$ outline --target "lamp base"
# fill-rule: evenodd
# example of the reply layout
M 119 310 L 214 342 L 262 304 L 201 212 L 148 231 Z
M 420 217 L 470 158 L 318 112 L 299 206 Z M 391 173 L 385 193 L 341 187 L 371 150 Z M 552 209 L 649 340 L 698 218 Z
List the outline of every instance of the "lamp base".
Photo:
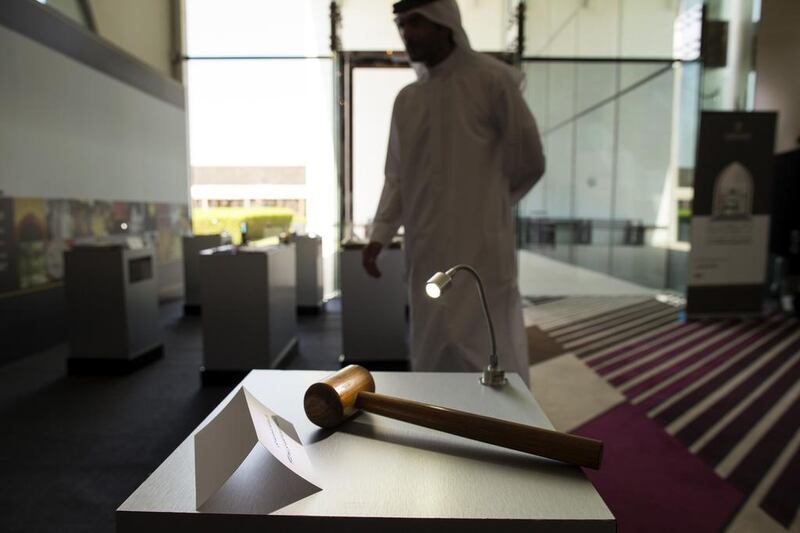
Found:
M 505 372 L 497 367 L 489 365 L 485 368 L 480 379 L 481 384 L 486 386 L 497 387 L 505 385 L 508 381 L 505 376 Z

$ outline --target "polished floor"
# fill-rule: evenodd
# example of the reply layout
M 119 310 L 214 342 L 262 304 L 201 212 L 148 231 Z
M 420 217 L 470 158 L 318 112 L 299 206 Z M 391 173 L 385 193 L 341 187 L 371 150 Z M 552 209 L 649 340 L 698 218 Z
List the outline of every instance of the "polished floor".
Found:
M 564 297 L 569 296 L 583 296 L 589 294 L 593 296 L 650 295 L 657 295 L 660 291 L 613 277 L 606 274 L 549 258 L 542 255 L 525 250 L 520 250 L 518 256 L 519 284 L 521 293 L 525 296 L 545 297 L 552 296 Z
M 229 387 L 201 387 L 199 373 L 202 356 L 200 318 L 182 318 L 181 302 L 174 302 L 161 307 L 161 321 L 165 336 L 165 357 L 131 375 L 120 377 L 75 377 L 66 374 L 67 345 L 62 345 L 0 368 L 0 473 L 0 532 L 112 532 L 114 528 L 114 511 L 229 392 Z M 325 315 L 299 318 L 300 354 L 289 363 L 291 368 L 336 368 L 341 345 L 339 313 L 335 300 Z

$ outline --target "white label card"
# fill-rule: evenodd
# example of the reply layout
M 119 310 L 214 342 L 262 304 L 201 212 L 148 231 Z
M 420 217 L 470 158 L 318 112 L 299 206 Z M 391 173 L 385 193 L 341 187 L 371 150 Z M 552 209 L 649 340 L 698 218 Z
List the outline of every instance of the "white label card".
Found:
M 288 469 L 283 475 L 297 475 L 316 487 L 320 488 L 310 461 L 293 425 L 273 412 L 242 387 L 219 413 L 194 435 L 196 508 L 200 508 L 208 500 L 228 481 L 251 452 L 256 442 L 260 442 L 270 454 Z
M 318 483 L 308 456 L 291 423 L 280 417 L 261 403 L 248 391 L 244 389 L 245 397 L 259 442 L 277 459 L 289 469 L 309 482 L 319 487 Z

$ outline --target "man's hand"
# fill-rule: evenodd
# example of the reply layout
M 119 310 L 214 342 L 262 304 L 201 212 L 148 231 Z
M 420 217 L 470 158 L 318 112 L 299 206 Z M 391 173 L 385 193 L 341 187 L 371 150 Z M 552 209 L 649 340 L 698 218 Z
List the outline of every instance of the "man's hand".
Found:
M 381 278 L 381 273 L 376 264 L 377 258 L 381 251 L 383 246 L 382 244 L 374 241 L 372 241 L 362 250 L 362 264 L 368 275 L 375 278 Z

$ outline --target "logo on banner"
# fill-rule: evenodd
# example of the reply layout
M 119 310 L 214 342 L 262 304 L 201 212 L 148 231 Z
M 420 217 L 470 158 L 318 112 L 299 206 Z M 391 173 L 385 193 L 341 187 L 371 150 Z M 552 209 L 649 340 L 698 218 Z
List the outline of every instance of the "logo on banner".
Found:
M 748 244 L 752 242 L 754 230 L 754 226 L 752 221 L 754 189 L 754 178 L 747 168 L 735 160 L 726 166 L 715 178 L 712 208 L 712 214 L 707 236 L 709 244 Z

